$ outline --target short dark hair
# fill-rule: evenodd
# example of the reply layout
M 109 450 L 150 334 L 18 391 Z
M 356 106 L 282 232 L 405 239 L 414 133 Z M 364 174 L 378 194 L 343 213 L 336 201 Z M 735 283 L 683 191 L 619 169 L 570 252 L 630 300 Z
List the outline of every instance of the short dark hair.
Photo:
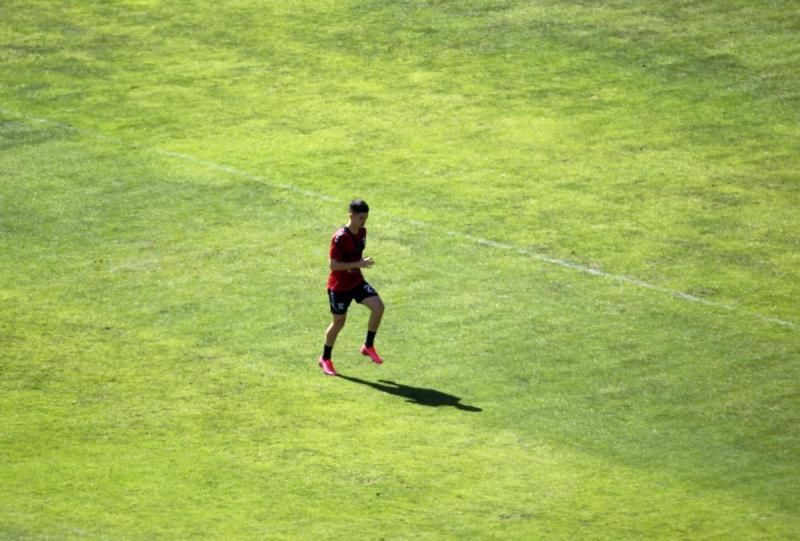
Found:
M 355 213 L 369 213 L 369 206 L 364 200 L 360 199 L 356 199 L 351 202 L 349 206 L 350 212 Z

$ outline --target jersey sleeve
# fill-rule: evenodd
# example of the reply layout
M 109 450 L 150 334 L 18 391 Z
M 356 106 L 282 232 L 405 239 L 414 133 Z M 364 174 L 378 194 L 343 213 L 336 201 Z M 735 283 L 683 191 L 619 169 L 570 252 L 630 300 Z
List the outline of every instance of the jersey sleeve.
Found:
M 329 253 L 329 258 L 333 260 L 344 261 L 348 252 L 350 251 L 346 245 L 348 240 L 347 235 L 344 235 L 342 231 L 338 231 L 332 238 Z

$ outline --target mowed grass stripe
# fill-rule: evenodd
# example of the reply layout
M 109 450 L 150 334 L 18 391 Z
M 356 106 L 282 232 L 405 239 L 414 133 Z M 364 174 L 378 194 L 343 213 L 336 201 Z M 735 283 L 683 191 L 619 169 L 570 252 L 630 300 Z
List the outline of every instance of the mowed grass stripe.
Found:
M 481 245 L 496 249 L 510 251 L 549 264 L 559 266 L 579 272 L 612 280 L 656 292 L 670 295 L 683 300 L 732 311 L 768 322 L 795 329 L 800 326 L 795 322 L 755 313 L 739 306 L 710 300 L 684 292 L 653 284 L 633 277 L 612 273 L 553 257 L 506 243 L 474 236 L 467 233 L 448 230 L 424 221 L 388 215 L 387 216 L 406 224 L 436 231 L 440 234 L 466 239 Z M 276 183 L 263 176 L 252 174 L 233 166 L 195 157 L 190 155 L 126 141 L 90 130 L 79 128 L 49 119 L 36 118 L 4 108 L 0 108 L 3 113 L 32 122 L 47 124 L 74 131 L 101 140 L 126 146 L 132 149 L 143 150 L 205 167 L 231 175 L 265 184 L 271 188 L 283 190 L 323 201 L 345 205 L 346 201 L 329 195 L 304 189 L 291 184 Z
M 86 163 L 103 167 L 131 184 L 109 201 L 128 201 L 140 214 L 124 230 L 139 240 L 164 238 L 153 250 L 159 265 L 127 267 L 127 276 L 88 317 L 72 283 L 78 273 L 96 286 L 108 279 L 104 265 L 89 274 L 89 259 L 66 271 L 58 318 L 66 318 L 41 360 L 75 357 L 49 378 L 62 378 L 66 398 L 77 389 L 88 394 L 69 428 L 84 436 L 73 442 L 69 430 L 50 434 L 73 454 L 58 466 L 84 493 L 92 482 L 113 482 L 124 474 L 139 492 L 118 494 L 121 507 L 103 519 L 112 530 L 131 502 L 155 523 L 144 533 L 167 533 L 180 526 L 158 518 L 158 509 L 176 502 L 152 494 L 151 483 L 168 476 L 194 505 L 212 505 L 198 490 L 201 478 L 220 480 L 207 497 L 223 494 L 224 509 L 183 515 L 221 533 L 255 534 L 274 518 L 287 539 L 292 531 L 288 507 L 220 526 L 214 519 L 251 500 L 283 498 L 287 507 L 329 492 L 341 498 L 321 505 L 320 516 L 294 525 L 326 537 L 412 515 L 427 537 L 504 534 L 515 537 L 572 527 L 578 514 L 586 526 L 633 537 L 644 528 L 660 529 L 665 539 L 699 526 L 703 532 L 724 531 L 726 520 L 709 518 L 709 509 L 722 510 L 781 537 L 796 524 L 782 512 L 792 499 L 791 490 L 775 490 L 768 477 L 742 491 L 737 481 L 752 452 L 790 480 L 792 461 L 772 446 L 782 422 L 757 396 L 776 373 L 794 379 L 779 363 L 765 367 L 772 354 L 791 355 L 791 335 L 752 331 L 743 337 L 734 318 L 681 312 L 679 303 L 587 280 L 563 270 L 519 269 L 515 254 L 477 258 L 475 243 L 423 235 L 407 236 L 406 227 L 374 215 L 375 253 L 381 264 L 374 279 L 393 305 L 383 341 L 393 361 L 381 375 L 408 384 L 451 392 L 484 409 L 477 417 L 450 409 L 434 410 L 320 376 L 312 364 L 324 318 L 324 299 L 314 293 L 329 231 L 318 222 L 336 219 L 340 211 L 311 200 L 298 201 L 251 182 L 235 182 L 204 173 L 205 167 L 177 168 L 167 160 L 147 166 L 136 151 L 120 165 L 115 146 L 90 150 L 79 145 L 48 147 L 48 154 L 68 158 L 27 173 L 31 182 L 81 178 Z M 102 223 L 84 211 L 98 201 L 71 190 L 66 221 L 53 224 L 64 232 L 55 248 L 66 248 Z M 288 266 L 286 278 L 258 284 L 252 273 L 263 260 L 262 248 L 285 236 L 296 241 L 297 250 L 273 254 L 272 269 Z M 345 350 L 361 338 L 356 316 L 339 353 L 345 373 L 374 381 L 376 374 Z M 719 358 L 704 382 L 691 364 L 694 346 L 710 328 L 718 337 L 707 346 Z M 634 505 L 641 497 L 592 492 L 590 479 L 597 479 L 599 492 L 615 484 L 655 495 L 653 515 Z M 113 473 L 117 459 L 97 436 L 104 433 L 119 439 L 131 468 Z M 27 466 L 13 470 L 18 479 L 29 479 L 42 457 L 41 439 L 32 439 Z M 28 290 L 31 320 L 46 314 L 54 299 Z M 233 218 L 243 242 L 231 260 L 221 244 Z M 88 458 L 108 468 L 82 483 L 74 475 Z M 151 314 L 131 329 L 123 316 L 135 301 Z M 97 252 L 126 259 L 126 250 L 97 236 Z M 36 401 L 15 425 L 25 433 L 42 412 Z M 742 418 L 765 429 L 733 445 Z M 123 422 L 117 435 L 97 415 L 116 400 L 119 410 L 107 420 Z M 79 373 L 114 357 L 96 382 L 85 382 Z M 348 517 L 382 496 L 390 501 L 356 520 Z M 267 228 L 289 208 L 299 215 L 280 230 Z M 458 512 L 489 521 L 453 525 L 449 517 Z M 180 278 L 196 259 L 206 263 L 191 282 Z M 317 524 L 332 512 L 347 512 L 348 523 Z M 77 329 L 84 329 L 72 353 L 61 348 Z M 269 310 L 247 298 L 255 293 L 277 302 Z M 107 323 L 128 339 L 109 339 L 100 326 Z M 8 395 L 9 404 L 26 402 L 30 390 Z M 124 449 L 134 436 L 144 438 L 144 450 Z M 342 433 L 366 443 L 352 448 L 341 443 Z M 101 504 L 88 497 L 85 523 Z M 662 321 L 660 335 L 642 332 L 655 321 Z M 227 207 L 204 206 L 227 193 Z M 741 364 L 758 351 L 760 367 Z M 283 302 L 295 302 L 291 318 L 284 315 Z M 230 309 L 242 303 L 252 308 L 238 315 Z M 233 322 L 208 317 L 212 309 Z M 119 380 L 104 383 L 110 368 Z M 87 454 L 85 438 L 98 450 Z M 59 511 L 57 521 L 75 521 Z M 272 327 L 259 335 L 259 324 Z M 420 516 L 419 501 L 429 510 Z
M 68 4 L 12 1 L 1 23 L 0 104 L 118 137 L 116 142 L 15 118 L 0 125 L 0 202 L 0 285 L 0 478 L 0 537 L 355 539 L 796 538 L 798 529 L 798 356 L 796 330 L 523 257 L 516 250 L 549 255 L 599 272 L 623 272 L 679 292 L 795 322 L 797 199 L 797 25 L 789 2 L 614 3 L 369 1 L 198 4 L 130 2 Z M 378 370 L 357 355 L 366 314 L 355 309 L 335 354 L 341 372 L 374 385 L 381 379 L 457 397 L 481 412 L 413 403 L 364 383 L 322 377 L 314 365 L 327 317 L 323 288 L 328 235 L 343 219 L 341 204 L 357 194 L 373 204 L 370 251 L 380 263 L 370 274 L 391 309 L 378 340 L 388 363 Z M 233 163 L 238 171 L 337 199 L 330 202 L 215 169 Z M 131 147 L 134 142 L 210 162 L 204 165 Z
M 795 30 L 785 2 L 712 2 L 703 6 L 624 2 L 602 5 L 503 2 L 486 5 L 361 2 L 259 7 L 248 3 L 193 7 L 190 14 L 176 5 L 50 6 L 44 20 L 16 9 L 8 65 L 19 85 L 9 87 L 7 103 L 45 117 L 54 98 L 80 125 L 216 162 L 234 163 L 243 171 L 270 171 L 270 178 L 322 194 L 355 181 L 381 208 L 406 213 L 405 193 L 417 193 L 416 211 L 427 222 L 445 221 L 450 231 L 462 231 L 616 274 L 625 274 L 714 302 L 746 306 L 760 314 L 795 323 L 795 311 L 784 300 L 796 297 L 796 283 L 788 278 L 797 269 L 796 156 L 789 143 L 797 137 Z M 23 29 L 48 38 L 44 46 L 29 53 Z M 85 24 L 98 15 L 95 29 Z

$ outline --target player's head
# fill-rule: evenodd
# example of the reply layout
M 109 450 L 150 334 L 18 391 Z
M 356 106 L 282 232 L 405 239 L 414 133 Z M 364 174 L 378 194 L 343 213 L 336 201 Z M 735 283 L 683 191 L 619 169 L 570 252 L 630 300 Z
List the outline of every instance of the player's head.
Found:
M 369 207 L 365 201 L 360 199 L 356 199 L 351 202 L 349 206 L 349 213 L 351 222 L 353 225 L 357 225 L 363 227 L 368 217 Z
M 349 206 L 349 210 L 351 214 L 364 213 L 369 213 L 369 206 L 364 200 L 360 199 L 356 199 L 351 202 Z

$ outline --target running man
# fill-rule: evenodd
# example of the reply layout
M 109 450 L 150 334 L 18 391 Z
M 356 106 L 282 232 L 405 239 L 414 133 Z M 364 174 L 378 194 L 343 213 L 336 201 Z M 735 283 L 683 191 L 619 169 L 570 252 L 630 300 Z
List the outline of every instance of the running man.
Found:
M 384 304 L 376 291 L 364 279 L 361 269 L 373 267 L 374 262 L 371 257 L 363 257 L 366 241 L 367 230 L 364 226 L 368 218 L 369 208 L 364 200 L 355 200 L 350 203 L 348 223 L 336 231 L 332 238 L 329 252 L 330 264 L 330 272 L 327 284 L 332 321 L 326 331 L 324 351 L 318 362 L 324 373 L 333 376 L 337 375 L 332 360 L 332 351 L 338 335 L 345 324 L 347 312 L 352 300 L 369 308 L 371 313 L 368 323 L 368 330 L 365 342 L 361 349 L 361 354 L 370 357 L 375 364 L 384 363 L 373 345 L 384 311 Z

